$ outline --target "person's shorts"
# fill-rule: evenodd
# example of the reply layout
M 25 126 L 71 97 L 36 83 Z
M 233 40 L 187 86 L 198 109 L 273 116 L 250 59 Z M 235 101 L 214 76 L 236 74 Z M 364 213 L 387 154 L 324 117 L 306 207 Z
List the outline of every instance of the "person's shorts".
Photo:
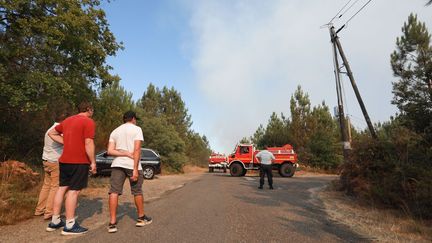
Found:
M 71 190 L 80 190 L 87 187 L 88 182 L 89 166 L 88 164 L 75 164 L 59 163 L 60 167 L 60 174 L 59 185 L 60 187 L 64 186 L 68 186 L 70 191 Z
M 109 193 L 109 194 L 114 193 L 121 195 L 123 190 L 123 186 L 127 176 L 129 179 L 131 190 L 132 195 L 142 195 L 142 187 L 143 181 L 144 179 L 142 170 L 138 171 L 139 175 L 137 181 L 132 181 L 131 179 L 133 172 L 133 170 L 119 167 L 112 167 L 110 181 L 111 187 Z

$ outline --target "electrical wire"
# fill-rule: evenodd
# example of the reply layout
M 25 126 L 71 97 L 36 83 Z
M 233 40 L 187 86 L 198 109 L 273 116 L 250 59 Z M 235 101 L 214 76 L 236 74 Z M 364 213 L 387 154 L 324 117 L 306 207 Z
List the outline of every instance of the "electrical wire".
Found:
M 339 17 L 340 18 L 348 12 L 356 3 L 360 1 L 361 0 L 357 0 L 352 4 L 351 5 L 351 6 L 344 11 Z
M 340 18 L 343 14 L 338 17 L 338 16 L 346 7 L 352 0 L 349 0 L 337 13 L 329 22 L 329 23 L 333 23 L 332 22 L 336 17 Z
M 348 19 L 348 21 L 343 25 L 346 25 L 359 13 L 373 0 L 368 0 L 370 1 L 366 2 L 367 3 L 363 5 L 352 17 Z

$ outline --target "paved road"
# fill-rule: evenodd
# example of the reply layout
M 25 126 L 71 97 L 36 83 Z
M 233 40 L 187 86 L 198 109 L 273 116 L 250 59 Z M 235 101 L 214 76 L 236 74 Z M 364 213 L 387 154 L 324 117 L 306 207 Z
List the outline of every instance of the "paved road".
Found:
M 313 194 L 334 178 L 326 176 L 320 177 L 315 176 L 309 177 L 275 178 L 275 190 L 270 190 L 266 187 L 262 190 L 257 189 L 258 177 L 251 176 L 234 178 L 226 174 L 205 174 L 198 179 L 177 190 L 168 193 L 161 198 L 146 205 L 146 212 L 154 219 L 152 224 L 141 228 L 134 227 L 135 210 L 133 204 L 122 204 L 118 211 L 122 215 L 118 220 L 119 231 L 114 234 L 109 234 L 105 226 L 94 229 L 84 236 L 77 238 L 72 238 L 70 242 L 115 242 L 119 243 L 130 242 L 359 242 L 365 240 L 351 231 L 345 226 L 330 221 L 321 207 L 321 202 Z

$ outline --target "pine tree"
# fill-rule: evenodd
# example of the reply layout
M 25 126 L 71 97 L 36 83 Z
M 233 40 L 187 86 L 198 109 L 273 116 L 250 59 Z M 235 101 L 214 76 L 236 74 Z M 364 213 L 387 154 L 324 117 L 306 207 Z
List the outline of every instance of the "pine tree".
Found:
M 303 91 L 299 85 L 296 91 L 291 97 L 290 103 L 291 119 L 291 123 L 289 131 L 293 141 L 294 146 L 301 149 L 305 147 L 309 138 L 310 132 L 309 122 L 310 118 L 311 110 L 311 106 L 308 94 L 303 92 Z
M 393 82 L 393 91 L 394 97 L 392 103 L 396 105 L 400 111 L 402 120 L 406 126 L 421 134 L 428 135 L 431 142 L 432 140 L 432 49 L 430 42 L 431 37 L 427 29 L 426 25 L 418 20 L 416 15 L 411 14 L 402 28 L 403 35 L 395 41 L 397 48 L 391 56 L 391 64 L 395 77 L 399 77 L 398 81 Z
M 132 98 L 132 93 L 125 90 L 118 82 L 114 82 L 113 84 L 106 87 L 101 90 L 96 101 L 95 100 L 94 106 L 96 111 L 93 117 L 97 125 L 97 131 L 95 141 L 95 143 L 97 150 L 100 150 L 107 147 L 109 136 L 110 134 L 115 128 L 123 123 L 122 118 L 124 113 L 128 110 L 135 110 L 135 104 Z

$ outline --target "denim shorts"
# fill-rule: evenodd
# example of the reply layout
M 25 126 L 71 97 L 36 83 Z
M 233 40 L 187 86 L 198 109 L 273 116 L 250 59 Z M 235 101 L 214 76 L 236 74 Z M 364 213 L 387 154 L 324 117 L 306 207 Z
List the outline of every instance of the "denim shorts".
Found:
M 143 181 L 144 179 L 142 170 L 137 171 L 139 173 L 137 181 L 132 181 L 131 178 L 134 170 L 118 167 L 112 167 L 111 175 L 110 180 L 111 187 L 109 191 L 109 194 L 114 193 L 121 195 L 123 190 L 123 186 L 126 179 L 127 178 L 129 179 L 131 190 L 132 195 L 136 196 L 137 195 L 142 195 L 142 187 Z

